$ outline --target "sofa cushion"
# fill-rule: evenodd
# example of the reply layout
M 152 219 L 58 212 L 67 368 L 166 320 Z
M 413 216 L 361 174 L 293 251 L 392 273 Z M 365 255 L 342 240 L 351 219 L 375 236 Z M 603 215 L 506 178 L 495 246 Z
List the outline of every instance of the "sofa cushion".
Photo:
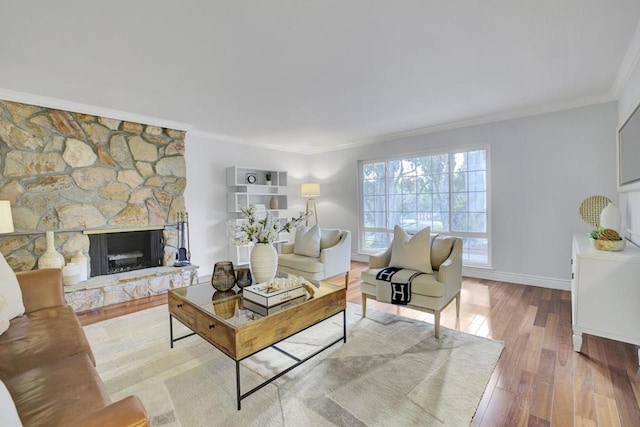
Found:
M 444 261 L 448 258 L 451 253 L 455 240 L 455 238 L 446 236 L 434 239 L 431 248 L 431 262 L 432 268 L 437 270 Z
M 337 229 L 322 229 L 321 232 L 320 247 L 320 251 L 334 246 L 340 241 L 341 234 L 341 230 Z
M 23 316 L 13 319 L 8 330 L 0 336 L 0 378 L 6 378 L 57 358 L 61 358 L 79 353 L 86 353 L 94 361 L 92 353 L 86 338 L 77 318 L 71 307 L 67 306 L 57 306 L 31 312 Z
M 9 427 L 18 427 L 23 426 L 17 412 L 15 405 L 12 398 L 3 382 L 0 380 L 0 426 Z
M 291 269 L 298 270 L 305 272 L 314 273 L 320 273 L 324 271 L 324 265 L 320 262 L 319 258 L 310 257 L 293 254 L 280 254 L 278 258 L 278 265 Z
M 24 314 L 25 310 L 22 298 L 22 292 L 15 274 L 4 258 L 4 256 L 0 253 L 0 293 L 4 298 L 7 304 L 9 319 L 11 319 Z
M 97 411 L 110 403 L 108 395 L 92 363 L 87 354 L 81 353 L 72 356 L 55 359 L 13 376 L 6 381 L 6 385 L 12 396 L 21 419 L 25 425 L 44 426 L 66 426 L 73 425 L 89 413 Z
M 393 267 L 405 268 L 420 271 L 426 273 L 432 273 L 430 250 L 431 241 L 430 238 L 430 227 L 426 227 L 415 234 L 411 236 L 399 226 L 397 224 L 394 228 L 394 237 L 392 245 L 391 260 L 389 265 Z
M 5 300 L 3 296 L 0 294 L 0 335 L 2 335 L 8 328 L 10 324 L 10 321 L 8 312 L 8 308 Z
M 437 280 L 435 272 L 430 274 L 421 274 L 413 279 L 411 289 L 412 294 L 417 294 L 432 297 L 442 297 L 444 294 L 444 289 L 445 285 Z M 375 278 L 381 269 L 366 269 L 361 274 L 361 280 L 364 282 L 374 284 L 377 286 L 385 286 L 389 283 Z
M 319 226 L 315 225 L 311 227 L 307 227 L 303 225 L 299 225 L 296 230 L 294 245 L 294 254 L 312 257 L 319 257 L 320 253 L 320 239 L 321 235 Z

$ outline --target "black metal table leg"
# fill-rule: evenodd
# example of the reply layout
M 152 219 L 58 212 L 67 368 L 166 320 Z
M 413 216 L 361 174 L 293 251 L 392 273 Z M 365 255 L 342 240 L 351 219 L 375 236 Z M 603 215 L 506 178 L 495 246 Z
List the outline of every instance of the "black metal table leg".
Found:
M 237 410 L 241 410 L 241 401 L 240 370 L 240 361 L 236 361 L 236 370 L 237 400 Z
M 172 320 L 173 318 L 170 313 L 169 315 L 170 331 L 170 348 L 173 349 L 174 340 L 173 339 L 173 327 Z

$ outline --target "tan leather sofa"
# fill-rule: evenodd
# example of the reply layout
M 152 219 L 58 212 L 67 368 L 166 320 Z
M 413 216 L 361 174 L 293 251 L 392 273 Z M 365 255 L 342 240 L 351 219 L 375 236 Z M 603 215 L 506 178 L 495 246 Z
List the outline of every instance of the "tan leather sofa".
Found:
M 24 315 L 11 320 L 9 328 L 0 338 L 0 377 L 5 384 L 14 402 L 23 426 L 150 426 L 146 411 L 137 397 L 133 395 L 112 404 L 95 367 L 95 360 L 77 316 L 65 302 L 63 289 L 61 269 L 44 269 L 17 273 L 26 311 Z

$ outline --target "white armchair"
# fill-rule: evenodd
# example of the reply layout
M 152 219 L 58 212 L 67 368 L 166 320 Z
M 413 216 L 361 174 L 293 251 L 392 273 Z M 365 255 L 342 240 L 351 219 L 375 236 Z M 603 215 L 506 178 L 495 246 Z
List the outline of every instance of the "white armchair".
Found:
M 412 281 L 411 294 L 411 300 L 407 307 L 434 314 L 434 336 L 439 339 L 440 323 L 440 313 L 455 297 L 456 301 L 456 312 L 459 317 L 460 303 L 460 295 L 462 279 L 462 238 L 439 236 L 432 239 L 430 255 L 433 273 L 419 275 Z M 377 299 L 378 285 L 383 286 L 387 283 L 376 278 L 379 271 L 389 265 L 392 258 L 392 245 L 385 252 L 370 257 L 368 269 L 362 272 L 361 279 L 362 307 L 362 316 L 366 317 L 366 299 Z
M 346 230 L 330 229 L 321 229 L 320 249 L 320 253 L 319 257 L 312 257 L 296 254 L 294 252 L 294 243 L 284 243 L 281 247 L 281 252 L 278 259 L 278 271 L 286 272 L 299 275 L 311 280 L 320 280 L 343 274 L 345 274 L 345 287 L 347 287 L 350 267 L 351 253 L 351 245 L 350 232 Z

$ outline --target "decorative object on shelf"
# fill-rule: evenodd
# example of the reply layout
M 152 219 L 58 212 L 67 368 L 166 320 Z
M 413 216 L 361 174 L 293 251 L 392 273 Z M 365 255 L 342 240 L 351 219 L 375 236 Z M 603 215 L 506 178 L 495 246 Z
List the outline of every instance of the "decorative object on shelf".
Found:
M 270 209 L 277 210 L 279 205 L 278 198 L 278 197 L 274 195 L 274 196 L 271 197 L 270 202 Z
M 611 203 L 611 200 L 604 196 L 597 195 L 588 197 L 581 203 L 580 210 L 580 214 L 583 220 L 587 223 L 595 227 L 600 227 L 600 215 L 602 211 L 607 205 Z
M 317 212 L 316 203 L 314 198 L 320 195 L 320 187 L 319 183 L 303 183 L 301 187 L 301 195 L 307 199 L 306 204 L 306 218 L 305 225 L 309 226 L 309 221 L 311 206 L 313 209 L 313 215 L 315 219 L 315 224 L 318 224 L 318 219 Z
M 621 213 L 618 207 L 612 203 L 608 203 L 606 207 L 601 211 L 599 219 L 600 227 L 607 229 L 612 229 L 619 233 L 620 233 L 621 219 Z
M 81 250 L 78 250 L 75 255 L 71 258 L 71 262 L 77 265 L 79 269 L 79 281 L 84 281 L 88 279 L 88 258 L 83 254 Z
M 274 278 L 277 270 L 278 260 L 278 254 L 276 248 L 270 243 L 256 243 L 250 254 L 250 264 L 252 273 L 257 283 L 261 283 L 266 282 Z
M 190 260 L 190 248 L 189 250 L 190 242 L 189 234 L 188 213 L 186 212 L 177 212 L 177 217 L 178 221 L 177 225 L 178 233 L 178 249 L 176 255 L 176 261 L 174 264 L 175 267 L 181 267 L 191 265 Z
M 245 175 L 245 179 L 248 184 L 255 184 L 257 181 L 257 174 L 255 173 L 246 173 Z
M 65 286 L 72 286 L 77 284 L 80 280 L 80 269 L 74 262 L 70 262 L 62 269 L 63 277 L 63 282 Z
M 10 203 L 10 201 L 2 200 L 0 203 L 0 234 L 9 233 L 14 232 L 14 228 Z
M 269 170 L 265 175 L 265 185 L 271 185 L 272 183 L 272 174 Z
M 238 302 L 238 298 L 236 298 L 237 293 L 233 290 L 228 290 L 226 291 L 215 291 L 212 297 L 213 307 L 214 313 L 224 319 L 228 319 L 234 316 Z
M 252 284 L 252 277 L 250 268 L 239 268 L 237 269 L 236 270 L 236 283 L 238 287 L 242 289 L 243 288 Z
M 590 239 L 592 244 L 596 249 L 604 251 L 622 251 L 626 245 L 626 241 L 622 239 L 617 231 L 613 229 L 600 227 L 590 232 Z
M 65 264 L 65 260 L 62 254 L 56 251 L 55 246 L 54 235 L 54 231 L 46 231 L 46 249 L 42 256 L 38 260 L 38 269 L 47 268 L 58 268 L 62 269 Z
M 215 263 L 211 281 L 212 286 L 218 291 L 222 291 L 223 292 L 228 291 L 234 287 L 236 283 L 236 278 L 232 261 L 224 261 Z

